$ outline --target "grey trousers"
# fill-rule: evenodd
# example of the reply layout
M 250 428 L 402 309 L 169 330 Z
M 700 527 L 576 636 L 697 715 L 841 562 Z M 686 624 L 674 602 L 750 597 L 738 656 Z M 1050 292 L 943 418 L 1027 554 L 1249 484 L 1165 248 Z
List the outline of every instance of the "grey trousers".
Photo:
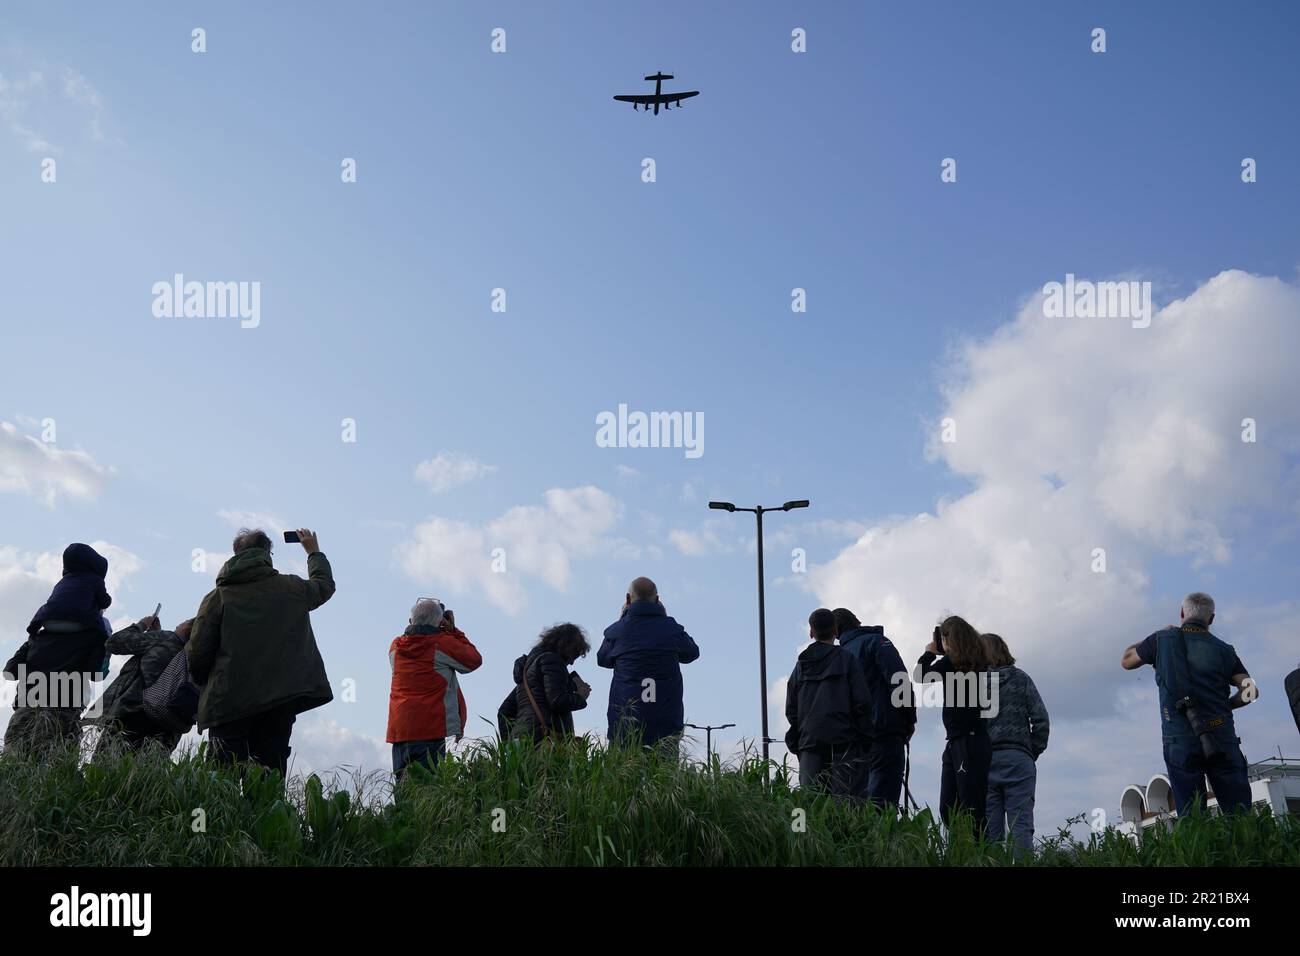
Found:
M 987 801 L 987 834 L 990 841 L 1001 841 L 1009 830 L 1019 851 L 1032 850 L 1034 833 L 1033 814 L 1036 784 L 1036 763 L 1028 753 L 1018 748 L 994 749 L 989 775 Z
M 861 741 L 816 748 L 807 748 L 798 752 L 800 788 L 820 790 L 840 797 L 855 798 L 855 782 L 866 777 L 868 753 Z

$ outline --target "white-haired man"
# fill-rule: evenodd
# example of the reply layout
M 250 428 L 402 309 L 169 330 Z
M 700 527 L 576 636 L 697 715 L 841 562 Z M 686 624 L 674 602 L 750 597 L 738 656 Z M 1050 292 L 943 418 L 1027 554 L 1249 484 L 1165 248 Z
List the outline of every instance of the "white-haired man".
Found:
M 445 755 L 445 739 L 450 736 L 459 741 L 463 735 L 467 713 L 465 699 L 459 687 L 457 675 L 474 671 L 483 663 L 480 653 L 455 624 L 454 613 L 434 598 L 420 598 L 411 610 L 408 628 L 392 641 L 389 653 L 391 684 L 387 740 L 393 747 L 393 769 L 399 781 L 408 765 L 419 762 L 432 767 Z
M 1166 628 L 1127 648 L 1122 659 L 1123 668 L 1131 671 L 1149 663 L 1155 669 L 1160 701 L 1164 755 L 1178 815 L 1185 815 L 1199 798 L 1203 806 L 1207 798 L 1207 777 L 1221 812 L 1228 813 L 1249 808 L 1252 800 L 1245 759 L 1235 732 L 1232 710 L 1252 702 L 1259 692 L 1233 647 L 1208 631 L 1215 617 L 1215 601 L 1207 594 L 1195 591 L 1184 598 L 1180 614 L 1181 625 Z M 1237 688 L 1236 695 L 1229 695 L 1228 686 Z

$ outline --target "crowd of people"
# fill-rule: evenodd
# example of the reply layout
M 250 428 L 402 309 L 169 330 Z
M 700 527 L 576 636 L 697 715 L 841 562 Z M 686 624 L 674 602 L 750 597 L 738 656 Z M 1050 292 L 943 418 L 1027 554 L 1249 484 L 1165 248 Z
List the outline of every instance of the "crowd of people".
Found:
M 166 631 L 155 613 L 114 633 L 103 613 L 112 603 L 105 584 L 109 562 L 87 544 L 72 544 L 63 553 L 63 576 L 27 627 L 27 639 L 3 669 L 19 686 L 4 749 L 38 753 L 56 744 L 81 740 L 84 723 L 100 727 L 96 755 L 110 748 L 174 747 L 191 728 L 208 732 L 210 758 L 240 768 L 252 763 L 286 774 L 296 716 L 334 699 L 309 616 L 336 591 L 329 561 L 308 528 L 291 534 L 307 553 L 307 578 L 276 571 L 267 533 L 244 529 L 194 616 Z M 785 744 L 798 761 L 800 786 L 892 813 L 908 811 L 910 751 L 919 706 L 940 706 L 946 741 L 941 759 L 940 814 L 947 827 L 962 813 L 989 840 L 1010 839 L 1019 853 L 1033 848 L 1037 761 L 1047 748 L 1051 724 L 1042 696 L 1000 635 L 981 632 L 959 615 L 943 619 L 911 672 L 880 625 L 864 625 L 851 610 L 818 608 L 808 618 L 810 644 L 799 654 L 787 685 Z M 1216 611 L 1211 597 L 1196 591 L 1183 600 L 1180 624 L 1160 630 L 1124 651 L 1123 668 L 1154 667 L 1159 690 L 1164 754 L 1179 815 L 1212 792 L 1223 813 L 1250 806 L 1250 788 L 1232 712 L 1257 698 L 1259 690 L 1232 647 L 1209 632 Z M 612 672 L 606 717 L 609 745 L 650 747 L 675 758 L 685 725 L 683 667 L 700 657 L 697 642 L 666 610 L 654 581 L 639 576 L 628 587 L 620 617 L 605 629 L 595 661 Z M 397 779 L 413 764 L 436 765 L 466 732 L 467 708 L 459 677 L 481 667 L 483 656 L 457 624 L 454 612 L 436 598 L 419 598 L 389 649 L 391 679 L 387 732 Z M 574 712 L 586 708 L 593 688 L 571 668 L 592 649 L 582 627 L 562 622 L 548 628 L 513 664 L 513 688 L 497 710 L 498 736 L 537 745 L 574 736 Z M 1300 667 L 1285 679 L 1287 694 L 1300 729 Z M 92 700 L 92 685 L 106 679 L 113 655 L 128 657 L 114 681 Z
M 940 812 L 945 825 L 959 812 L 969 813 L 977 827 L 995 841 L 1010 833 L 1018 847 L 1026 850 L 1033 844 L 1033 813 L 1037 759 L 1047 748 L 1050 726 L 1047 710 L 1031 678 L 1017 667 L 1004 640 L 996 634 L 981 634 L 960 616 L 949 616 L 938 626 L 912 674 L 906 670 L 900 654 L 880 626 L 863 626 L 851 610 L 818 608 L 809 617 L 810 644 L 799 656 L 786 687 L 787 748 L 799 758 L 800 785 L 897 812 L 905 793 L 910 762 L 909 745 L 917 724 L 917 707 L 911 681 L 939 686 L 946 742 L 941 761 Z

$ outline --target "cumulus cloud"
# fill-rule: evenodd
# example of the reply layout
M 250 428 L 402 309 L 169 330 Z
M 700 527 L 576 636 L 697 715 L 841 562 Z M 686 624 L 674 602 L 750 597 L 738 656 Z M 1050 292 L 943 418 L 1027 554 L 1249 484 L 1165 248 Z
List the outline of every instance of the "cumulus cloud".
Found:
M 516 506 L 483 526 L 434 516 L 417 526 L 395 552 L 399 565 L 411 578 L 447 589 L 456 596 L 478 591 L 509 614 L 516 614 L 526 605 L 526 580 L 535 579 L 560 592 L 568 589 L 572 560 L 604 553 L 627 554 L 627 544 L 609 534 L 622 518 L 623 505 L 598 487 L 585 486 L 571 489 L 552 489 L 546 492 L 543 506 Z
M 0 492 L 19 493 L 33 498 L 52 508 L 61 498 L 92 499 L 98 495 L 112 475 L 112 470 L 97 463 L 92 456 L 83 451 L 61 449 L 52 442 L 44 442 L 33 436 L 24 434 L 12 422 L 0 421 Z
M 63 152 L 62 144 L 83 136 L 94 142 L 104 142 L 106 114 L 103 97 L 79 71 L 67 66 L 53 66 L 39 62 L 23 51 L 10 46 L 0 52 L 0 119 L 14 138 L 29 152 L 58 155 Z
M 428 486 L 434 493 L 440 493 L 493 473 L 497 470 L 496 466 L 485 464 L 470 456 L 456 452 L 441 451 L 433 458 L 419 463 L 414 470 L 416 479 Z
M 217 512 L 218 517 L 224 520 L 237 529 L 261 529 L 274 537 L 279 536 L 288 527 L 278 516 L 265 512 L 235 509 L 224 509 Z
M 391 768 L 390 746 L 382 739 L 352 730 L 334 719 L 312 712 L 300 717 L 295 724 L 292 739 L 291 774 L 325 773 L 331 771 L 364 773 L 377 770 L 387 770 Z
M 1157 742 L 1137 757 L 1145 771 L 1119 762 L 1111 770 L 1145 780 L 1159 754 L 1154 704 L 1115 692 L 1150 675 L 1122 675 L 1117 666 L 1123 647 L 1177 617 L 1177 607 L 1153 606 L 1151 577 L 1158 562 L 1181 561 L 1187 574 L 1180 591 L 1203 586 L 1216 567 L 1230 566 L 1241 539 L 1266 542 L 1295 534 L 1298 516 L 1300 413 L 1294 366 L 1300 351 L 1300 290 L 1276 279 L 1228 270 L 1160 310 L 1146 330 L 1119 319 L 1046 319 L 1037 296 L 1011 322 L 986 339 L 961 344 L 944 370 L 942 418 L 956 441 L 941 441 L 941 422 L 934 423 L 929 453 L 973 486 L 926 513 L 878 521 L 830 561 L 811 569 L 804 583 L 825 606 L 850 606 L 865 620 L 884 624 L 905 654 L 918 655 L 935 621 L 945 610 L 964 614 L 979 627 L 1003 634 L 1041 687 L 1054 717 L 1076 722 L 1053 730 L 1054 746 L 1071 755 L 1107 744 L 1095 732 L 1120 732 L 1132 707 L 1145 737 Z M 1246 616 L 1230 596 L 1220 594 L 1220 631 L 1229 641 Z M 1242 441 L 1252 421 L 1257 441 Z
M 717 526 L 711 523 L 706 523 L 697 530 L 675 529 L 669 532 L 669 540 L 683 555 L 695 557 L 709 554 L 730 552 L 735 548 L 730 542 L 724 539 Z

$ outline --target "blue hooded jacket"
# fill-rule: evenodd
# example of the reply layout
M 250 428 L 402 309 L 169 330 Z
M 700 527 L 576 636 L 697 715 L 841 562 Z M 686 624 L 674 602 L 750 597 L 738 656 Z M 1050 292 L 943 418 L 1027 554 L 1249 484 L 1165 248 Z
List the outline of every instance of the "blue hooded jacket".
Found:
M 35 635 L 45 621 L 61 621 L 82 624 L 89 628 L 104 628 L 102 611 L 110 606 L 112 601 L 106 590 L 105 580 L 108 568 L 108 561 L 87 544 L 75 543 L 68 546 L 63 553 L 63 574 L 47 601 L 35 614 L 27 629 L 28 635 Z
M 904 681 L 908 679 L 908 672 L 896 648 L 886 636 L 882 626 L 859 626 L 839 635 L 839 644 L 863 670 L 872 702 L 872 735 L 877 736 L 889 734 L 908 736 L 916 724 L 916 708 L 914 703 L 896 707 L 891 697 L 901 674 Z
M 610 741 L 617 743 L 626 736 L 640 733 L 640 743 L 651 744 L 681 731 L 684 725 L 683 682 L 680 665 L 698 659 L 700 649 L 683 627 L 672 618 L 658 601 L 639 601 L 629 604 L 620 620 L 606 628 L 597 656 L 598 666 L 613 669 L 607 715 Z M 654 701 L 642 700 L 647 691 L 646 679 L 653 680 Z

